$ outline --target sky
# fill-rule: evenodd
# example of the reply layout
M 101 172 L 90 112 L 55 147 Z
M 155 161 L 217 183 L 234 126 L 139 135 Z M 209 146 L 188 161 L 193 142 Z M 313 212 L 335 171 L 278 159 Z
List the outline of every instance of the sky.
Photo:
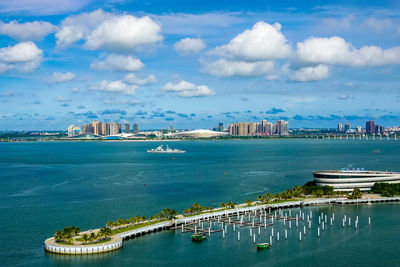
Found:
M 138 123 L 141 129 L 167 128 L 171 124 L 180 129 L 213 128 L 221 121 L 226 125 L 234 122 L 267 120 L 273 122 L 279 119 L 288 120 L 290 128 L 308 127 L 333 128 L 340 122 L 365 127 L 365 120 L 373 120 L 382 126 L 400 125 L 400 3 L 396 1 L 226 1 L 187 1 L 62 0 L 0 0 L 0 130 L 64 130 L 71 124 L 83 124 L 94 120 L 107 122 Z

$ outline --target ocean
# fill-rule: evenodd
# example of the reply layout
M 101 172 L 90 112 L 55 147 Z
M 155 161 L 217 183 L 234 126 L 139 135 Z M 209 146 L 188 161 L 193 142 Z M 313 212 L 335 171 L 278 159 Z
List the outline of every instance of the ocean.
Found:
M 231 228 L 224 240 L 219 233 L 198 244 L 191 243 L 190 235 L 172 231 L 164 231 L 125 241 L 122 249 L 111 253 L 82 256 L 65 256 L 46 253 L 43 248 L 43 241 L 65 226 L 75 225 L 85 230 L 104 226 L 108 219 L 126 218 L 138 215 L 151 216 L 166 207 L 180 211 L 196 202 L 206 206 L 219 206 L 220 202 L 232 201 L 239 203 L 266 193 L 275 193 L 312 180 L 312 171 L 326 169 L 339 169 L 345 167 L 360 167 L 371 170 L 400 171 L 400 145 L 399 141 L 371 140 L 254 139 L 250 140 L 202 141 L 168 142 L 171 147 L 187 150 L 185 154 L 148 154 L 145 149 L 154 148 L 162 142 L 36 142 L 0 143 L 0 209 L 2 216 L 0 227 L 0 265 L 53 266 L 125 266 L 129 265 L 146 266 L 198 266 L 206 264 L 212 266 L 222 265 L 241 266 L 319 266 L 374 266 L 378 265 L 399 266 L 398 253 L 400 246 L 399 204 L 394 203 L 340 207 L 315 207 L 302 209 L 307 212 L 335 214 L 337 219 L 333 227 L 328 227 L 317 239 L 315 227 L 299 242 L 297 229 L 291 229 L 286 240 L 277 241 L 269 250 L 256 251 L 247 229 L 242 229 L 242 238 L 239 243 Z M 342 228 L 341 219 L 345 213 L 353 218 L 360 216 L 359 228 L 349 227 Z M 258 240 L 268 242 L 267 237 L 270 229 L 263 230 Z M 283 225 L 277 223 L 275 231 L 283 231 Z M 372 226 L 367 225 L 368 216 L 372 218 Z

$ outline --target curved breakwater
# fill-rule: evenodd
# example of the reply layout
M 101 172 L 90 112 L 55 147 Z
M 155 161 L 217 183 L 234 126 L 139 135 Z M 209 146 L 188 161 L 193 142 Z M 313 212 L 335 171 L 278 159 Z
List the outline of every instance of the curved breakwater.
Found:
M 123 240 L 150 233 L 167 229 L 184 229 L 184 226 L 192 224 L 197 222 L 224 217 L 237 216 L 253 212 L 262 211 L 264 212 L 279 209 L 292 208 L 306 206 L 331 205 L 352 205 L 400 201 L 400 197 L 390 197 L 386 198 L 364 199 L 357 199 L 353 200 L 340 198 L 334 199 L 318 199 L 286 202 L 273 204 L 259 205 L 247 207 L 240 207 L 233 209 L 204 213 L 188 217 L 184 217 L 173 220 L 162 222 L 147 226 L 124 232 L 113 236 L 112 240 L 104 244 L 92 245 L 64 245 L 54 242 L 54 238 L 47 239 L 44 243 L 44 249 L 49 252 L 54 253 L 71 255 L 94 254 L 108 252 L 121 248 L 123 245 Z M 212 230 L 215 231 L 223 231 L 223 228 L 218 230 Z

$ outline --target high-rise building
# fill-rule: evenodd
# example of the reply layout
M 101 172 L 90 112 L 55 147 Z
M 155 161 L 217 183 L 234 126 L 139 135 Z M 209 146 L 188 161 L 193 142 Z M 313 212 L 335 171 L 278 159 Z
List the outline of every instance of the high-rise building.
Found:
M 138 134 L 139 132 L 139 126 L 136 122 L 133 126 L 133 132 L 134 134 Z
M 124 132 L 126 133 L 130 133 L 130 124 L 124 124 Z
M 96 135 L 102 135 L 102 131 L 101 122 L 97 121 L 92 121 L 91 125 L 93 129 L 93 134 Z
M 220 132 L 224 132 L 225 129 L 223 123 L 220 122 L 218 125 L 218 131 Z
M 288 122 L 286 122 L 283 120 L 278 120 L 276 124 L 276 134 L 279 135 L 288 135 Z
M 337 127 L 337 131 L 340 132 L 344 131 L 343 130 L 343 124 L 342 123 L 338 123 Z
M 356 130 L 357 133 L 361 133 L 362 131 L 362 130 L 361 126 L 357 126 L 356 129 Z
M 117 123 L 118 127 L 118 133 L 122 133 L 122 124 L 121 123 Z
M 92 133 L 92 128 L 90 124 L 84 124 L 82 127 L 82 133 L 86 134 L 88 133 Z
M 375 133 L 380 134 L 384 133 L 383 132 L 384 127 L 379 125 L 375 125 Z
M 346 132 L 350 130 L 351 128 L 351 127 L 350 123 L 345 123 L 344 131 Z
M 114 122 L 112 122 L 109 124 L 110 134 L 111 135 L 118 135 L 119 133 L 119 124 Z
M 366 132 L 367 134 L 371 134 L 375 133 L 375 125 L 374 121 L 367 121 L 366 124 Z
M 110 135 L 109 124 L 107 123 L 102 123 L 102 135 L 107 136 L 105 135 Z
M 228 125 L 228 130 L 230 135 L 235 136 L 243 136 L 264 135 L 271 135 L 275 134 L 280 135 L 288 135 L 288 122 L 281 120 L 277 121 L 277 123 L 273 124 L 264 120 L 260 122 L 256 123 L 250 122 L 240 122 Z
M 248 130 L 247 135 L 252 136 L 255 134 L 255 124 L 253 122 L 249 122 L 248 125 Z

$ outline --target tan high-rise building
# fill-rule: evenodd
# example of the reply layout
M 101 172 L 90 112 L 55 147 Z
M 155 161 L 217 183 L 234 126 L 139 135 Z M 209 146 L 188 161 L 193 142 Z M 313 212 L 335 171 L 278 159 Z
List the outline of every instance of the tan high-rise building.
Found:
M 265 120 L 257 123 L 251 122 L 239 122 L 228 125 L 228 130 L 230 135 L 235 136 L 252 136 L 257 135 L 261 136 L 270 135 L 289 135 L 288 128 L 288 122 L 282 120 L 278 120 L 276 124 L 272 124 L 272 123 Z
M 253 122 L 249 122 L 248 125 L 248 131 L 247 135 L 251 136 L 255 134 L 255 124 Z
M 107 123 L 102 123 L 102 135 L 107 136 L 105 135 L 110 135 L 109 126 L 109 124 Z
M 102 135 L 102 123 L 98 121 L 92 121 L 92 123 L 93 131 L 94 135 Z
M 87 134 L 87 133 L 91 133 L 91 125 L 87 124 L 84 124 L 82 127 L 82 133 Z

